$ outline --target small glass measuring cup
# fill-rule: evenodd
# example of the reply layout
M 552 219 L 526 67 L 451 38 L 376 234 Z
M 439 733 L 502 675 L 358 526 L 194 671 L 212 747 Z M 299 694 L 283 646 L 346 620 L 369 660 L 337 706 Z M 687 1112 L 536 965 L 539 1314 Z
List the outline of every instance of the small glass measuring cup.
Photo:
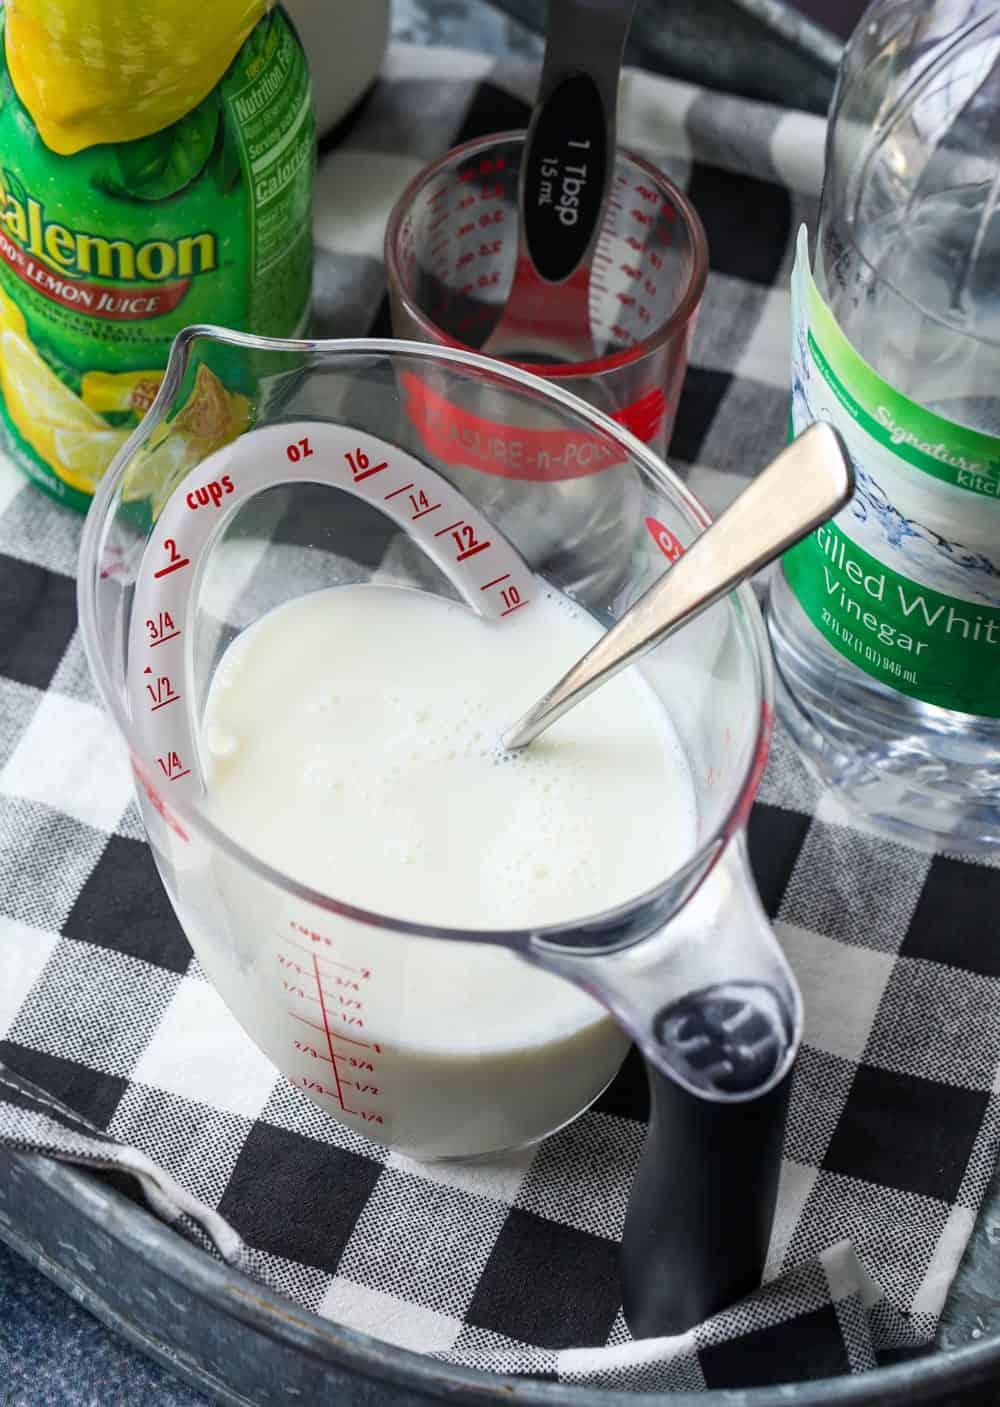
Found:
M 311 589 L 385 581 L 451 597 L 498 621 L 525 609 L 547 584 L 574 597 L 601 623 L 617 619 L 707 523 L 702 508 L 634 436 L 552 383 L 462 352 L 394 341 L 315 342 L 260 339 L 213 328 L 189 328 L 177 338 L 156 403 L 102 481 L 84 531 L 78 583 L 82 636 L 98 687 L 129 745 L 144 824 L 164 886 L 202 964 L 238 1020 L 287 1078 L 344 1126 L 422 1158 L 479 1155 L 536 1141 L 575 1116 L 609 1083 L 632 1039 L 648 1061 L 654 1098 L 652 1134 L 633 1204 L 661 1207 L 663 1170 L 673 1168 L 668 1202 L 684 1223 L 684 1256 L 724 1236 L 727 1291 L 746 1286 L 745 1244 L 759 1273 L 773 1206 L 787 1080 L 801 1028 L 800 998 L 750 881 L 743 828 L 768 747 L 772 680 L 761 619 L 751 589 L 743 587 L 637 664 L 665 705 L 689 764 L 697 799 L 697 840 L 690 853 L 665 855 L 661 883 L 614 909 L 555 927 L 492 928 L 487 894 L 478 931 L 448 929 L 348 903 L 280 871 L 217 827 L 204 803 L 199 722 L 213 673 L 229 642 L 266 611 Z M 450 438 L 440 399 L 480 410 L 498 435 L 522 436 L 526 416 L 540 421 L 546 445 L 627 468 L 638 484 L 639 508 L 614 571 L 587 572 L 589 544 L 563 535 L 559 485 L 534 483 L 527 514 L 518 478 L 505 479 L 486 516 L 465 490 L 482 473 L 477 444 Z M 491 1028 L 490 994 L 498 963 L 519 980 L 520 1033 Z M 632 1256 L 645 1286 L 648 1238 L 632 1215 Z M 731 1194 L 735 1159 L 760 1215 Z M 548 489 L 549 532 L 537 533 L 538 493 Z
M 708 270 L 707 241 L 699 217 L 685 195 L 666 176 L 639 156 L 617 149 L 609 201 L 595 249 L 590 280 L 591 329 L 596 355 L 592 361 L 558 364 L 536 358 L 529 344 L 520 356 L 504 358 L 575 393 L 619 421 L 662 456 L 666 452 L 687 367 L 688 350 Z M 510 132 L 469 141 L 424 168 L 399 197 L 386 227 L 385 258 L 394 330 L 397 336 L 473 350 L 482 347 L 500 319 L 512 285 L 518 252 L 517 191 L 526 133 Z M 545 342 L 546 298 L 539 298 L 538 335 Z

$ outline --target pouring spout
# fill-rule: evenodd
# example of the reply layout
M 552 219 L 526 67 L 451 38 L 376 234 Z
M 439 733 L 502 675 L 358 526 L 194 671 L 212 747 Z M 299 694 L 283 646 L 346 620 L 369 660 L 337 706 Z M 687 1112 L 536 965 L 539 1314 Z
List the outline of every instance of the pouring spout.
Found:
M 744 834 L 730 843 L 693 897 L 661 931 L 631 947 L 599 955 L 566 954 L 544 962 L 599 997 L 633 1036 L 644 1058 L 650 1087 L 650 1124 L 630 1195 L 622 1243 L 623 1308 L 629 1328 L 637 1338 L 679 1334 L 749 1292 L 761 1282 L 773 1222 L 792 1069 L 803 1029 L 800 992 L 760 903 L 750 873 Z

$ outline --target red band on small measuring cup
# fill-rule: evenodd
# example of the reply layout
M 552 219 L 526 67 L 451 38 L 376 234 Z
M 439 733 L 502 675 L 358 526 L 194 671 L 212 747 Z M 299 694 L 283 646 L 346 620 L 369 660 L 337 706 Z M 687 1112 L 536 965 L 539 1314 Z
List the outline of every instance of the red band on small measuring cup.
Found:
M 503 425 L 456 406 L 413 373 L 407 372 L 400 377 L 405 394 L 405 411 L 425 447 L 437 460 L 516 480 L 552 482 L 588 476 L 625 461 L 627 455 L 607 437 L 563 429 L 536 429 Z M 666 398 L 657 387 L 612 417 L 645 442 L 657 434 L 665 412 Z
M 645 443 L 649 443 L 659 434 L 667 407 L 666 397 L 660 387 L 652 388 L 628 406 L 613 414 L 612 418 Z

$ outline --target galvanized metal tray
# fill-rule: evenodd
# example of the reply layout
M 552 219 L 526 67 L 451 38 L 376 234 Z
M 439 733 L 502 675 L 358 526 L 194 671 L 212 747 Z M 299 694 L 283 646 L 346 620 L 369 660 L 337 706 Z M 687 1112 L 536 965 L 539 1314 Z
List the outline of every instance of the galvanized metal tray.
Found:
M 497 1376 L 444 1364 L 386 1344 L 308 1313 L 194 1248 L 147 1212 L 88 1173 L 36 1155 L 0 1149 L 0 1237 L 115 1331 L 195 1387 L 231 1407 L 287 1407 L 292 1403 L 338 1403 L 345 1407 L 407 1407 L 430 1403 L 513 1404 L 517 1407 L 635 1407 L 637 1400 L 657 1400 L 676 1407 L 994 1407 L 1000 1399 L 1000 1256 L 993 1247 L 1000 1225 L 1000 1176 L 995 1178 L 946 1311 L 939 1351 L 863 1375 L 766 1388 L 648 1396 Z

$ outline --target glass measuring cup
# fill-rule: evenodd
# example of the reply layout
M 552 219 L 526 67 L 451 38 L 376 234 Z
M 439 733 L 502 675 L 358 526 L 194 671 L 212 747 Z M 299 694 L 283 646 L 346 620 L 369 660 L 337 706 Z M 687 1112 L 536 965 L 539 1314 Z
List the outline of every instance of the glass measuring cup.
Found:
M 695 209 L 675 184 L 644 159 L 619 148 L 615 153 L 611 192 L 589 273 L 591 329 L 596 355 L 592 361 L 560 364 L 536 356 L 531 344 L 507 360 L 561 385 L 618 420 L 661 456 L 666 453 L 688 360 L 688 350 L 708 271 L 706 235 Z M 518 252 L 517 192 L 526 133 L 510 132 L 469 141 L 424 168 L 398 198 L 387 225 L 384 249 L 394 331 L 397 336 L 473 350 L 482 347 L 499 321 L 512 287 Z M 542 347 L 559 322 L 548 314 L 553 297 L 540 294 L 536 333 Z
M 537 1140 L 578 1114 L 612 1078 L 632 1038 L 652 1071 L 653 1126 L 630 1217 L 635 1283 L 648 1285 L 644 1207 L 670 1205 L 685 1229 L 681 1254 L 699 1260 L 704 1246 L 724 1236 L 726 1291 L 746 1287 L 748 1262 L 760 1269 L 773 1207 L 787 1079 L 802 1025 L 798 993 L 749 880 L 743 826 L 765 758 L 771 719 L 771 677 L 761 620 L 751 590 L 743 587 L 638 664 L 671 718 L 695 784 L 698 836 L 689 853 L 664 855 L 662 882 L 613 909 L 551 928 L 491 928 L 487 894 L 479 929 L 450 929 L 392 914 L 389 866 L 384 907 L 361 908 L 279 870 L 220 830 L 204 801 L 199 723 L 215 667 L 237 633 L 276 605 L 319 587 L 386 581 L 455 599 L 501 624 L 546 585 L 571 595 L 601 623 L 618 618 L 706 524 L 703 509 L 636 438 L 559 387 L 462 352 L 390 341 L 321 342 L 264 340 L 212 328 L 190 328 L 177 339 L 156 403 L 101 483 L 81 544 L 79 599 L 84 644 L 96 681 L 130 748 L 144 824 L 165 888 L 204 968 L 243 1027 L 285 1075 L 343 1126 L 423 1158 L 484 1154 Z M 577 460 L 592 455 L 633 472 L 641 495 L 624 552 L 598 576 L 585 570 L 590 544 L 560 535 L 561 498 L 551 485 L 548 531 L 537 532 L 538 482 L 526 514 L 520 479 L 498 477 L 486 516 L 465 489 L 482 472 L 476 443 L 441 438 L 450 423 L 433 398 L 478 407 L 502 439 L 533 417 Z M 491 989 L 500 971 L 517 983 L 518 1030 L 497 1024 Z M 757 1210 L 731 1192 L 734 1160 Z

